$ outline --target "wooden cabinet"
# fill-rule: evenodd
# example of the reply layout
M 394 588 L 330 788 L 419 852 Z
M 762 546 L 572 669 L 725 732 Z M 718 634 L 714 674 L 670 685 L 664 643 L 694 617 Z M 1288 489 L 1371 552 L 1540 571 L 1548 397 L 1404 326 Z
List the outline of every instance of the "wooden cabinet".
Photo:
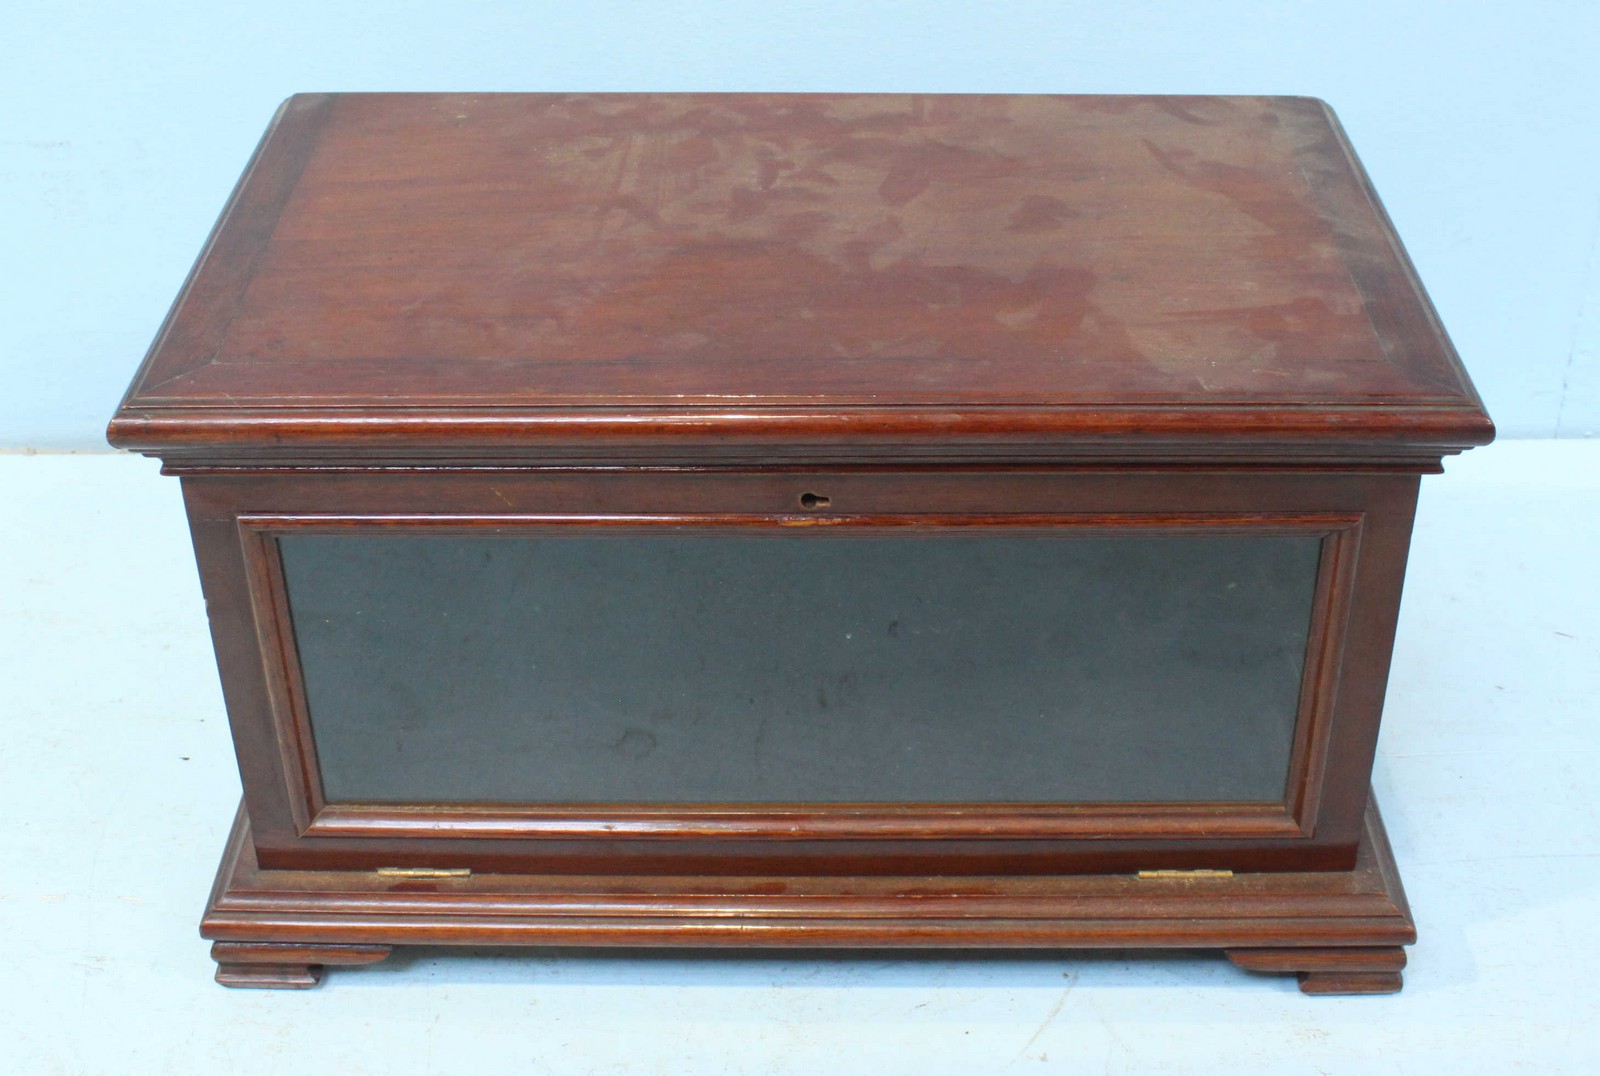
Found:
M 245 794 L 203 928 L 229 985 L 311 985 L 321 965 L 370 963 L 403 943 L 1220 947 L 1246 968 L 1299 972 L 1308 992 L 1394 990 L 1413 931 L 1368 787 L 1419 476 L 1493 430 L 1330 112 L 1309 98 L 665 95 L 349 95 L 292 97 L 274 121 L 109 430 L 113 444 L 160 456 L 182 478 Z

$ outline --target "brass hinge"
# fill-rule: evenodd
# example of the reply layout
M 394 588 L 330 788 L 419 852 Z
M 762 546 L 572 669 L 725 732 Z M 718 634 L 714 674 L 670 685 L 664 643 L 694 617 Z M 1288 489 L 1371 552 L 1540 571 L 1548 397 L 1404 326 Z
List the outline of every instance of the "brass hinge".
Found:
M 1203 879 L 1231 879 L 1234 875 L 1233 870 L 1199 869 L 1188 870 L 1174 869 L 1156 869 L 1152 870 L 1140 870 L 1137 875 L 1140 879 L 1184 880 Z
M 413 879 L 458 878 L 469 877 L 472 873 L 470 868 L 393 867 L 381 867 L 376 870 L 377 874 L 384 877 Z

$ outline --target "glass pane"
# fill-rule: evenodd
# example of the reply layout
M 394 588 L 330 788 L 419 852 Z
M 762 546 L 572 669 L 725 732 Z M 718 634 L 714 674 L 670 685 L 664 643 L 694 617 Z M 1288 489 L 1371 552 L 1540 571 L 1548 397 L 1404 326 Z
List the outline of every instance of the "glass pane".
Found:
M 330 802 L 614 803 L 1283 801 L 1320 547 L 1317 537 L 900 536 L 891 538 L 685 534 L 592 536 L 574 537 L 296 535 L 279 540 L 325 795 Z

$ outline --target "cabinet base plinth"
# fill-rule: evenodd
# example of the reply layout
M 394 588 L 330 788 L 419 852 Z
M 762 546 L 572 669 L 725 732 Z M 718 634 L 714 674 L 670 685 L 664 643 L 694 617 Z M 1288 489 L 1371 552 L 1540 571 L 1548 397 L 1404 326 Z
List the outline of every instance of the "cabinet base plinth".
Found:
M 224 986 L 250 988 L 307 989 L 320 983 L 323 968 L 329 965 L 356 966 L 380 962 L 390 954 L 392 948 L 383 945 L 307 944 L 263 942 L 218 941 L 212 945 L 211 956 L 217 962 L 216 981 Z
M 1229 949 L 1227 955 L 1236 965 L 1252 971 L 1298 973 L 1301 991 L 1315 995 L 1383 994 L 1398 992 L 1403 984 L 1401 970 L 1407 961 L 1404 949 L 1398 946 L 1382 947 Z
M 398 945 L 866 948 L 1221 949 L 1238 966 L 1252 971 L 1296 973 L 1306 994 L 1390 993 L 1400 989 L 1406 946 L 1416 933 L 1377 809 L 1372 804 L 1356 865 L 1350 871 L 1237 873 L 1230 876 L 1141 878 L 1133 875 L 930 877 L 715 877 L 474 874 L 464 877 L 398 878 L 373 871 L 290 871 L 259 868 L 243 811 L 235 823 L 200 932 L 212 941 L 218 981 L 228 986 L 304 988 L 317 984 L 323 967 L 377 963 Z

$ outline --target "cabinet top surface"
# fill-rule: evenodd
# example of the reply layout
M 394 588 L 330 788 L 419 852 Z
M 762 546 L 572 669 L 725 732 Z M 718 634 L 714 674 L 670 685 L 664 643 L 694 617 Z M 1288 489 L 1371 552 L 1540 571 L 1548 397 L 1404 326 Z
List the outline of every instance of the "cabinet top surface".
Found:
M 976 413 L 1039 437 L 1298 428 L 1303 435 L 1471 444 L 1488 439 L 1490 424 L 1345 140 L 1322 103 L 1303 98 L 818 95 L 416 95 L 295 96 L 280 111 L 112 425 L 112 441 L 140 448 L 254 424 L 282 444 L 327 423 L 397 423 L 389 437 L 451 439 L 475 423 L 659 416 L 664 426 L 714 416 L 730 437 L 805 418 L 811 432 L 924 420 L 931 430 Z

